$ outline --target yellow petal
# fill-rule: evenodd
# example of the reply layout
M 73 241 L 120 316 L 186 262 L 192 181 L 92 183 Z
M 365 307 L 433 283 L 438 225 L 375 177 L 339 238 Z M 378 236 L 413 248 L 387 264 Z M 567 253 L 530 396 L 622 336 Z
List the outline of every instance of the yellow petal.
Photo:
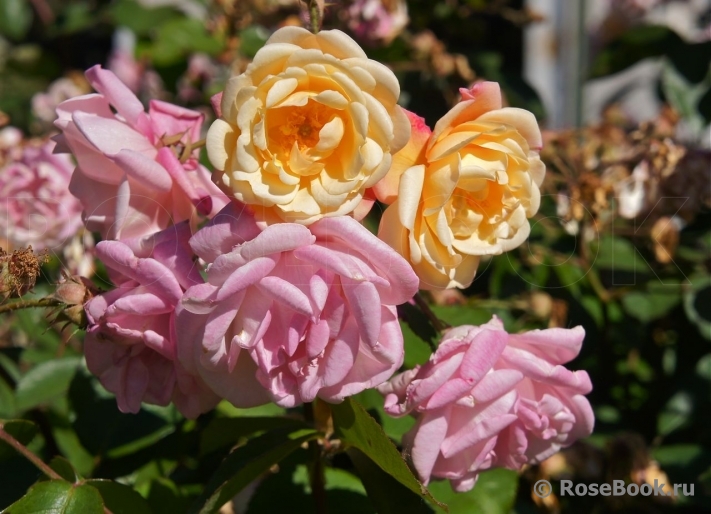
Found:
M 214 167 L 219 170 L 225 170 L 227 160 L 236 140 L 236 135 L 232 126 L 222 119 L 218 119 L 213 122 L 208 131 L 206 141 L 206 146 L 209 160 Z
M 282 80 L 278 80 L 268 91 L 266 99 L 266 107 L 270 108 L 283 100 L 295 90 L 298 85 L 297 79 L 293 78 L 287 78 Z

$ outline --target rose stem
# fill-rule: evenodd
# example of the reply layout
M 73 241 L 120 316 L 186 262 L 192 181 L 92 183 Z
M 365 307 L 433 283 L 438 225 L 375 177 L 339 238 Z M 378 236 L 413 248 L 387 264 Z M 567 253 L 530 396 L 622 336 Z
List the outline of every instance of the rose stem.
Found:
M 0 423 L 0 438 L 15 449 L 16 451 L 20 453 L 31 462 L 48 477 L 55 480 L 63 480 L 63 478 L 26 447 L 4 430 L 4 425 Z
M 420 309 L 427 317 L 436 331 L 441 333 L 444 330 L 450 326 L 439 319 L 429 306 L 427 302 L 423 297 L 419 291 L 414 297 L 414 301 Z
M 0 306 L 0 314 L 22 309 L 40 307 L 49 307 L 61 305 L 62 302 L 54 298 L 39 298 L 41 299 L 27 300 L 21 300 L 5 304 Z
M 307 444 L 312 457 L 309 475 L 310 485 L 314 501 L 317 514 L 327 514 L 323 464 L 321 452 L 321 448 L 317 440 L 312 440 Z M 311 402 L 303 404 L 303 409 L 305 421 L 310 424 L 314 424 L 315 420 L 313 406 Z

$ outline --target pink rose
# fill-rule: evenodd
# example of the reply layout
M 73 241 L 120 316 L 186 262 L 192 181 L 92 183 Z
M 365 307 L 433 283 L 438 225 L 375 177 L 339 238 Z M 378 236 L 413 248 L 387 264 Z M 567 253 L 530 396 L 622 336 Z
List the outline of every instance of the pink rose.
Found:
M 31 244 L 34 250 L 59 250 L 82 228 L 81 211 L 81 204 L 69 193 L 68 188 L 74 164 L 68 155 L 52 155 L 55 143 L 50 140 L 37 144 L 32 142 L 16 147 L 18 151 L 9 153 L 9 159 L 0 170 L 0 238 L 7 239 L 13 247 L 25 247 Z
M 411 455 L 412 464 L 425 484 L 432 478 L 449 479 L 456 491 L 469 491 L 476 482 L 479 472 L 496 466 L 519 470 L 523 464 L 540 462 L 557 451 L 592 432 L 594 417 L 589 402 L 583 397 L 593 389 L 586 371 L 570 371 L 562 365 L 577 357 L 584 337 L 583 328 L 536 330 L 520 334 L 508 334 L 496 316 L 490 322 L 479 327 L 462 325 L 447 332 L 437 350 L 426 364 L 401 374 L 379 388 L 385 396 L 385 410 L 394 417 L 410 413 L 417 418 L 417 423 L 403 439 L 404 451 Z
M 277 404 L 290 407 L 319 398 L 329 402 L 335 402 L 386 381 L 403 362 L 403 341 L 395 306 L 408 300 L 416 293 L 418 281 L 408 263 L 351 217 L 325 218 L 308 227 L 291 223 L 274 224 L 259 233 L 251 215 L 237 212 L 238 207 L 230 206 L 191 239 L 191 244 L 196 253 L 210 264 L 207 270 L 208 284 L 191 287 L 184 296 L 183 307 L 193 314 L 179 331 L 181 359 L 185 356 L 186 367 L 196 369 L 213 390 L 240 408 L 267 402 L 270 398 L 248 384 L 254 375 Z
M 124 84 L 134 93 L 140 92 L 145 70 L 143 64 L 138 62 L 135 57 L 136 35 L 129 28 L 121 27 L 114 32 L 112 40 L 112 49 L 108 59 L 108 69 Z
M 205 385 L 199 377 L 191 374 L 176 359 L 175 308 L 179 303 L 185 289 L 203 281 L 192 260 L 192 253 L 187 243 L 190 233 L 189 225 L 185 221 L 147 239 L 129 241 L 133 248 L 122 241 L 103 241 L 96 246 L 96 253 L 107 268 L 116 288 L 93 298 L 84 306 L 89 323 L 84 344 L 84 352 L 89 370 L 98 377 L 105 388 L 116 395 L 119 408 L 122 412 L 138 412 L 142 401 L 163 406 L 172 401 L 185 416 L 193 418 L 215 406 L 219 400 Z
M 152 100 L 147 114 L 138 98 L 111 72 L 96 66 L 86 71 L 86 78 L 99 93 L 81 96 L 63 102 L 57 109 L 59 117 L 55 124 L 63 133 L 57 137 L 59 151 L 72 151 L 78 163 L 69 189 L 83 203 L 85 223 L 90 230 L 100 232 L 105 239 L 122 239 L 142 236 L 162 230 L 173 223 L 192 218 L 196 211 L 209 217 L 227 203 L 227 197 L 210 181 L 210 173 L 198 164 L 196 151 L 183 164 L 175 154 L 173 144 L 185 145 L 199 140 L 203 114 L 164 102 Z
M 32 113 L 42 125 L 51 128 L 53 123 L 57 117 L 56 109 L 59 104 L 66 100 L 86 93 L 88 89 L 86 85 L 69 77 L 62 77 L 52 82 L 49 86 L 46 91 L 36 93 L 32 98 Z
M 356 37 L 372 44 L 381 43 L 388 44 L 400 34 L 409 21 L 407 3 L 403 0 L 355 0 L 343 13 L 349 28 L 354 33 Z

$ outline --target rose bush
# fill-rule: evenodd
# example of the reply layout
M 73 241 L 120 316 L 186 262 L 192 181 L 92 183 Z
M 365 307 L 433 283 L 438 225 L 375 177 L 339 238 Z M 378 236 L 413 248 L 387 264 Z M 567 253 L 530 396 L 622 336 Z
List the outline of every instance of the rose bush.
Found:
M 380 384 L 389 378 L 402 363 L 404 354 L 403 341 L 395 306 L 410 299 L 417 291 L 417 280 L 408 263 L 351 217 L 324 219 L 307 228 L 298 224 L 280 223 L 259 232 L 247 212 L 236 206 L 230 206 L 194 236 L 191 243 L 198 256 L 210 263 L 207 270 L 208 283 L 194 286 L 186 292 L 178 319 L 181 358 L 188 369 L 197 370 L 214 391 L 240 408 L 268 402 L 269 397 L 252 384 L 255 376 L 277 404 L 290 407 L 319 398 L 332 403 Z
M 425 485 L 433 478 L 450 480 L 455 491 L 467 491 L 473 487 L 480 472 L 495 466 L 518 470 L 526 463 L 537 463 L 592 432 L 594 415 L 585 395 L 593 389 L 586 371 L 570 371 L 563 366 L 579 353 L 585 333 L 582 328 L 536 330 L 520 334 L 508 334 L 496 317 L 483 326 L 462 326 L 449 330 L 427 364 L 400 374 L 378 389 L 385 395 L 385 410 L 394 417 L 412 413 L 418 422 L 403 438 L 404 450 Z
M 308 224 L 325 217 L 341 216 L 353 212 L 363 199 L 365 190 L 383 178 L 390 167 L 392 155 L 407 143 L 409 135 L 409 125 L 402 109 L 397 105 L 400 89 L 394 74 L 385 66 L 368 58 L 361 48 L 349 37 L 337 30 L 320 31 L 317 35 L 299 27 L 285 27 L 276 31 L 259 51 L 244 73 L 230 79 L 220 101 L 220 118 L 211 125 L 207 139 L 208 154 L 226 190 L 253 209 L 258 221 L 264 224 L 287 221 Z
M 86 79 L 100 93 L 76 97 L 61 103 L 57 109 L 59 116 L 55 124 L 62 132 L 57 138 L 57 151 L 72 152 L 78 163 L 71 180 L 70 190 L 82 203 L 87 229 L 101 233 L 103 239 L 122 239 L 149 235 L 180 221 L 192 218 L 195 212 L 210 216 L 224 206 L 227 199 L 211 181 L 209 172 L 197 162 L 197 152 L 191 152 L 182 163 L 171 145 L 189 145 L 199 140 L 204 116 L 200 113 L 157 100 L 152 100 L 147 114 L 137 97 L 111 72 L 96 66 L 86 71 Z
M 419 138 L 407 155 L 414 157 L 412 164 L 399 178 L 397 169 L 381 192 L 381 200 L 393 199 L 393 184 L 398 183 L 398 197 L 386 210 L 381 221 L 379 236 L 410 262 L 421 280 L 420 287 L 426 289 L 464 288 L 472 284 L 481 256 L 499 254 L 517 247 L 526 240 L 530 231 L 528 219 L 537 212 L 540 204 L 540 187 L 546 170 L 538 155 L 542 143 L 540 130 L 533 114 L 521 109 L 503 107 L 498 83 L 484 82 L 463 91 L 463 100 L 439 120 L 425 144 L 422 135 L 428 131 L 423 126 L 414 131 Z

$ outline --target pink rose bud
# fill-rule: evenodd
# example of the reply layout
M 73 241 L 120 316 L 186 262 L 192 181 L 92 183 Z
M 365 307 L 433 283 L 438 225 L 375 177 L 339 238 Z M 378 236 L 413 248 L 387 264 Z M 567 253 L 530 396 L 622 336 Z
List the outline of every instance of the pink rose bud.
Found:
M 590 404 L 584 396 L 593 389 L 586 371 L 570 371 L 563 366 L 578 355 L 584 336 L 583 328 L 536 330 L 520 334 L 508 334 L 499 319 L 495 317 L 483 326 L 461 326 L 447 332 L 435 353 L 425 365 L 401 374 L 379 388 L 385 399 L 385 410 L 394 417 L 411 413 L 418 422 L 403 439 L 404 452 L 410 455 L 414 468 L 426 485 L 432 479 L 449 479 L 456 491 L 467 491 L 473 487 L 481 471 L 494 467 L 504 467 L 518 471 L 526 463 L 537 463 L 592 432 L 594 417 Z

